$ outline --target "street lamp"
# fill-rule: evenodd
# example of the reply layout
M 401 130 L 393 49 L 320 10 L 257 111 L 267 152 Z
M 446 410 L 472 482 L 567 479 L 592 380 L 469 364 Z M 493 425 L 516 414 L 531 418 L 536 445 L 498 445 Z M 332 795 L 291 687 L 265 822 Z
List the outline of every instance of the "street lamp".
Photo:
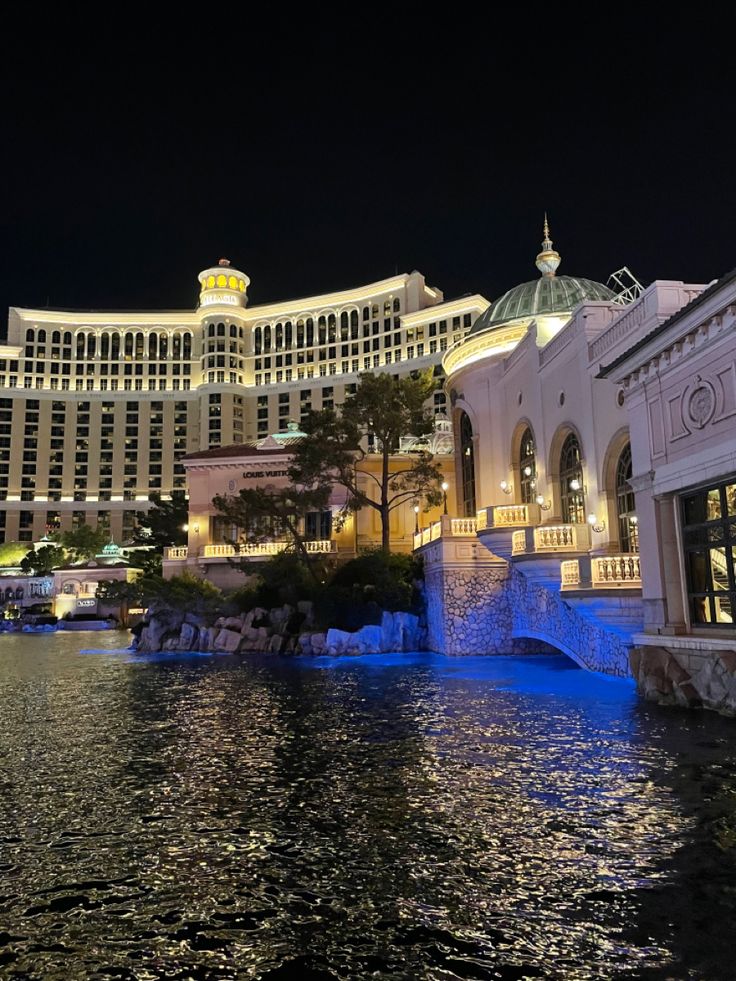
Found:
M 443 492 L 443 511 L 444 515 L 448 515 L 447 504 L 447 492 L 449 488 L 449 483 L 446 481 L 442 481 L 441 488 Z
M 418 534 L 419 530 L 419 519 L 418 517 L 420 508 L 417 503 L 413 508 L 415 516 L 415 534 Z

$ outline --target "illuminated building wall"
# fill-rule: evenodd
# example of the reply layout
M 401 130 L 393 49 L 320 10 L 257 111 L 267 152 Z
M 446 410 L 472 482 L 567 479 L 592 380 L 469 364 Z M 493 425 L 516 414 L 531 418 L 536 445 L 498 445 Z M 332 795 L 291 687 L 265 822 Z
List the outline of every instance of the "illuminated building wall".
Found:
M 128 539 L 153 490 L 166 495 L 187 485 L 182 457 L 194 451 L 256 440 L 301 420 L 308 411 L 339 404 L 356 385 L 361 371 L 374 370 L 403 374 L 418 368 L 437 367 L 438 387 L 433 399 L 435 412 L 446 410 L 439 362 L 445 350 L 463 336 L 489 303 L 479 294 L 448 301 L 416 271 L 350 290 L 248 308 L 249 277 L 223 262 L 199 274 L 199 302 L 195 310 L 121 313 L 10 309 L 6 344 L 0 345 L 0 540 L 37 541 L 48 528 L 66 530 L 83 523 L 107 525 L 116 541 Z

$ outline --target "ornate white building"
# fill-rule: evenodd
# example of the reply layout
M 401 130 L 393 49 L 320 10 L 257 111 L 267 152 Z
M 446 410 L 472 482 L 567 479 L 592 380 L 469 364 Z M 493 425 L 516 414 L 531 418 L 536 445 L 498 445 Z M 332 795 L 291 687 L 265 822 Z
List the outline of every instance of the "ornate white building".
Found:
M 736 657 L 734 549 L 736 541 L 736 276 L 732 274 L 707 289 L 704 285 L 658 280 L 627 304 L 599 282 L 555 275 L 561 261 L 546 232 L 537 263 L 542 278 L 515 287 L 494 303 L 443 357 L 456 442 L 456 473 L 460 518 L 444 518 L 415 538 L 424 556 L 429 586 L 431 646 L 446 653 L 502 652 L 544 641 L 590 668 L 620 675 L 635 673 L 644 692 L 660 699 L 736 710 Z

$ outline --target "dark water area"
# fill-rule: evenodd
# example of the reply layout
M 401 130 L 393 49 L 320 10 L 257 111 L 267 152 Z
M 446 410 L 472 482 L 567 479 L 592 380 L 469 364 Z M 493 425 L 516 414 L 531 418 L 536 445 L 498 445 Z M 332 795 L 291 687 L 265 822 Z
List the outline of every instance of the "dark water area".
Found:
M 708 714 L 686 714 L 641 704 L 629 683 L 595 677 L 556 657 L 448 659 L 428 654 L 334 660 L 181 655 L 146 658 L 116 650 L 125 634 L 0 636 L 0 977 L 16 979 L 424 979 L 496 979 L 735 978 L 732 942 L 735 899 L 736 722 Z

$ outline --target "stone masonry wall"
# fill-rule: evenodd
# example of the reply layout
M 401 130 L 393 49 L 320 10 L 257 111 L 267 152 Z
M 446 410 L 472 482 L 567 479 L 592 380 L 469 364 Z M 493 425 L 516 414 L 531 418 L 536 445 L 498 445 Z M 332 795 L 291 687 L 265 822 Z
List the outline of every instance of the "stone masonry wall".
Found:
M 546 651 L 551 647 L 567 654 L 587 669 L 624 677 L 629 675 L 629 652 L 632 641 L 609 625 L 584 615 L 560 595 L 558 583 L 543 583 L 529 579 L 518 569 L 499 563 L 461 569 L 443 568 L 439 563 L 426 568 L 426 585 L 428 629 L 428 646 L 433 650 L 450 655 L 477 654 L 507 654 L 533 650 Z

